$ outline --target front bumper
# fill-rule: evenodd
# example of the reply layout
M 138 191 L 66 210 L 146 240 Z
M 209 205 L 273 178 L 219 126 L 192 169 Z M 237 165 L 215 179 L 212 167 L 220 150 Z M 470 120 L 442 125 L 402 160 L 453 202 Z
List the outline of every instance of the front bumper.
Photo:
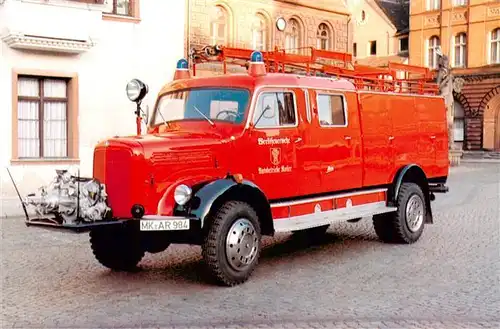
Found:
M 189 243 L 193 243 L 198 240 L 201 232 L 201 221 L 197 218 L 192 217 L 166 216 L 145 216 L 139 219 L 131 218 L 115 218 L 92 222 L 80 222 L 76 224 L 70 224 L 58 221 L 54 218 L 30 218 L 28 215 L 24 223 L 28 226 L 34 226 L 53 230 L 66 231 L 77 233 L 81 233 L 104 227 L 114 226 L 119 227 L 131 227 L 135 230 L 146 234 L 155 234 L 162 233 L 170 237 L 172 242 Z

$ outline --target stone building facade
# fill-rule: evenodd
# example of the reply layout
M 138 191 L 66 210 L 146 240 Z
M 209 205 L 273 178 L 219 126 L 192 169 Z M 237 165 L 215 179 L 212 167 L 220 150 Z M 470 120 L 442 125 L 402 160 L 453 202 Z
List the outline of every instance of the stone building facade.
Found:
M 343 0 L 319 0 L 315 1 L 301 0 L 188 0 L 188 17 L 185 34 L 187 35 L 185 47 L 186 57 L 191 47 L 200 48 L 207 45 L 221 45 L 229 47 L 246 48 L 266 51 L 271 50 L 276 46 L 290 53 L 307 54 L 305 47 L 315 47 L 321 49 L 347 52 L 351 52 L 349 35 L 353 35 L 349 12 Z M 286 22 L 286 27 L 282 32 L 277 25 L 278 18 L 284 18 Z
M 500 2 L 488 0 L 426 0 L 426 1 L 410 1 L 410 40 L 409 44 L 410 64 L 427 66 L 433 69 L 437 68 L 437 62 L 439 49 L 448 56 L 451 67 L 451 72 L 455 78 L 454 89 L 454 134 L 453 138 L 457 146 L 466 150 L 500 150 Z
M 348 1 L 348 5 L 352 15 L 352 20 L 354 25 L 353 34 L 353 55 L 357 64 L 381 67 L 387 66 L 389 62 L 408 64 L 408 42 L 409 0 L 359 0 L 357 1 Z

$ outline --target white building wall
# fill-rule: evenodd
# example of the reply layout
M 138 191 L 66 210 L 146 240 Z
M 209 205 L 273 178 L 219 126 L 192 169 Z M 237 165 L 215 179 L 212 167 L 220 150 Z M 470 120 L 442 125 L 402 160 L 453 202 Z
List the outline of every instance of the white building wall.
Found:
M 126 82 L 137 77 L 149 85 L 150 91 L 143 102 L 143 106 L 152 108 L 157 94 L 162 85 L 172 80 L 177 60 L 184 56 L 185 0 L 140 0 L 140 22 L 130 22 L 103 20 L 102 11 L 107 5 L 86 4 L 68 0 L 0 0 L 0 167 L 0 216 L 20 214 L 22 210 L 6 168 L 10 170 L 23 196 L 34 191 L 40 186 L 49 182 L 54 176 L 56 168 L 80 168 L 81 175 L 92 176 L 93 147 L 101 139 L 116 135 L 135 135 L 135 105 L 128 100 L 125 91 Z M 51 71 L 74 72 L 78 74 L 79 86 L 79 163 L 71 165 L 65 164 L 12 164 L 12 69 L 33 69 Z M 63 54 L 45 50 L 39 51 L 15 49 L 8 45 L 9 36 L 18 32 L 41 35 L 56 38 L 71 38 L 86 39 L 96 44 L 89 49 L 77 54 Z

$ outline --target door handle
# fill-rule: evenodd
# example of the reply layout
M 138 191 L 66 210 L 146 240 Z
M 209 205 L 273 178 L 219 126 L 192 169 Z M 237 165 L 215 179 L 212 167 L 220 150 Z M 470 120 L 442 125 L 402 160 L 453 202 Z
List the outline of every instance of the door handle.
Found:
M 436 137 L 437 136 L 433 135 L 429 137 L 432 139 L 435 139 Z
M 350 140 L 353 138 L 350 136 L 345 136 L 345 138 L 344 136 L 345 140 Z
M 297 139 L 293 142 L 298 143 L 302 141 L 302 138 L 301 137 L 297 137 L 299 138 L 295 138 Z
M 389 136 L 388 140 L 389 139 L 390 140 L 394 140 L 394 136 Z

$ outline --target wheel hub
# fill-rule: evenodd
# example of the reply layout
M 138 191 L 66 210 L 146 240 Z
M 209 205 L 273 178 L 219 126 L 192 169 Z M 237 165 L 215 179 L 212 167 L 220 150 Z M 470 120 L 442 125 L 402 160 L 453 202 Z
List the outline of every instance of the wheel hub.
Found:
M 407 225 L 410 231 L 414 232 L 418 231 L 423 223 L 424 213 L 424 209 L 423 200 L 417 195 L 413 195 L 408 201 L 406 208 L 406 219 Z
M 256 257 L 258 249 L 258 237 L 256 233 L 255 228 L 249 220 L 241 217 L 240 219 L 236 220 L 229 230 L 226 241 L 226 255 L 229 263 L 232 268 L 237 271 L 241 271 L 243 270 L 252 264 Z

